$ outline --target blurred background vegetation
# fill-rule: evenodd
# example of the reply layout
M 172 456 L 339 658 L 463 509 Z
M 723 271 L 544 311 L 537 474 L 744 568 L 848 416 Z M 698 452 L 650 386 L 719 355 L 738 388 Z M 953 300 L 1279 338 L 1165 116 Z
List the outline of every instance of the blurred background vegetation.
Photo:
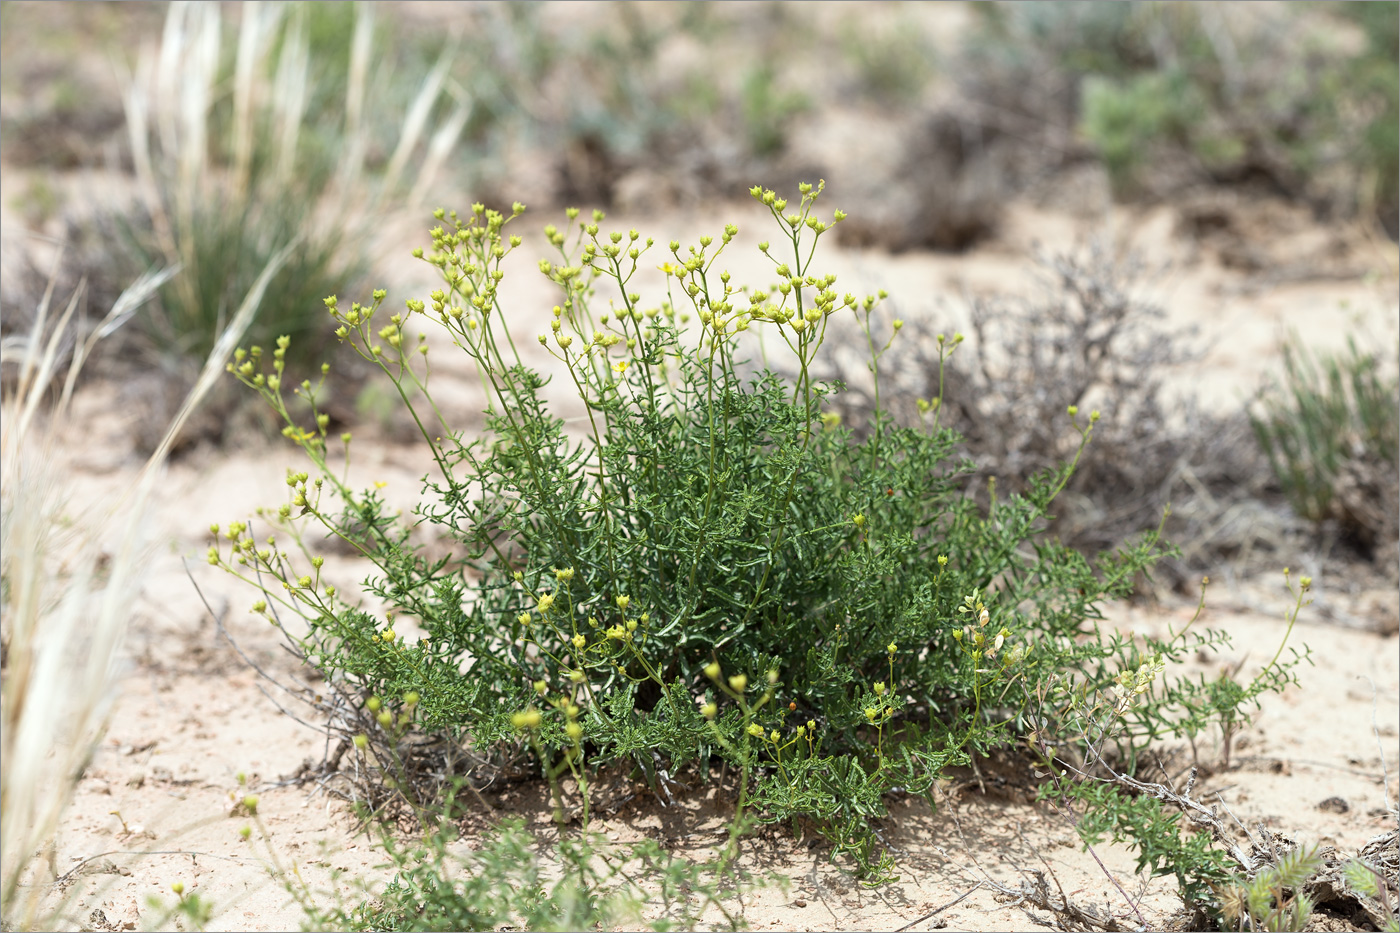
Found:
M 1267 242 L 1246 243 L 1227 206 L 1252 199 L 1282 205 L 1375 240 L 1397 239 L 1398 3 L 1364 3 L 611 3 L 7 3 L 0 4 L 0 157 L 7 168 L 6 209 L 31 230 L 67 245 L 60 296 L 84 283 L 90 303 L 103 306 L 150 268 L 178 269 L 89 372 L 119 372 L 131 405 L 151 410 L 148 450 L 193 378 L 214 334 L 273 256 L 290 248 L 249 337 L 258 343 L 287 332 L 306 363 L 324 358 L 323 295 L 354 293 L 363 284 L 376 231 L 446 189 L 501 209 L 518 200 L 541 212 L 571 204 L 649 214 L 740 200 L 755 180 L 780 190 L 819 176 L 852 212 L 837 232 L 850 247 L 963 252 L 998 234 L 1006 206 L 1017 198 L 1082 216 L 1100 216 L 1113 204 L 1173 204 L 1198 239 L 1227 234 L 1221 261 L 1248 270 L 1268 263 Z M 981 299 L 973 319 L 1017 321 L 979 342 L 1048 362 L 1032 374 L 960 363 L 948 400 L 983 472 L 1014 485 L 1058 456 L 1043 424 L 1092 385 L 1112 388 L 1122 417 L 1099 432 L 1102 454 L 1068 493 L 1086 504 L 1057 530 L 1086 549 L 1111 546 L 1174 500 L 1185 539 L 1213 541 L 1200 559 L 1279 529 L 1269 495 L 1392 564 L 1393 515 L 1355 505 L 1378 484 L 1394 493 L 1394 427 L 1393 351 L 1355 353 L 1313 362 L 1301 352 L 1249 415 L 1169 417 L 1156 393 L 1165 369 L 1192 355 L 1132 295 L 1132 273 L 1100 256 L 1048 259 L 1049 289 L 1037 300 Z M 49 269 L 7 249 L 3 329 L 25 331 Z M 241 396 L 225 386 L 186 429 L 183 444 L 221 440 L 247 426 Z M 908 400 L 929 395 L 931 365 L 912 340 L 901 371 Z M 373 386 L 350 368 L 334 395 L 373 401 Z M 1202 511 L 1180 506 L 1185 473 L 1214 505 Z M 857 374 L 843 374 L 852 384 L 846 415 L 865 415 Z M 1112 354 L 1084 337 L 1094 326 L 1111 335 Z

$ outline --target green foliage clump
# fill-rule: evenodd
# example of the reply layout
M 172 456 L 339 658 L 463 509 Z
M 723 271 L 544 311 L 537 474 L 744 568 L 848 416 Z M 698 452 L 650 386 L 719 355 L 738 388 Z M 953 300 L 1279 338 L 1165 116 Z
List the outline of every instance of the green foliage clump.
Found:
M 816 242 L 846 215 L 823 221 L 814 210 L 822 187 L 803 184 L 797 203 L 755 186 L 781 235 L 758 246 L 774 267 L 769 285 L 742 286 L 717 264 L 738 230 L 666 247 L 664 300 L 645 302 L 635 280 L 655 243 L 635 230 L 603 232 L 603 212 L 544 230 L 558 257 L 538 262 L 561 296 L 537 339 L 581 403 L 581 435 L 570 433 L 543 394 L 549 379 L 523 362 L 498 300 L 504 260 L 522 241 L 506 231 L 510 218 L 477 204 L 468 217 L 439 210 L 430 245 L 413 253 L 439 270 L 443 285 L 386 317 L 381 290 L 366 304 L 325 299 L 339 338 L 392 378 L 436 461 L 411 524 L 389 511 L 377 490 L 355 491 L 336 475 L 325 414 L 303 427 L 286 408 L 288 392 L 317 406 L 317 386 L 288 373 L 285 337 L 272 353 L 239 350 L 229 369 L 272 404 L 315 472 L 288 472 L 289 501 L 267 519 L 294 543 L 260 542 L 245 522 L 218 529 L 208 559 L 254 581 L 266 596 L 255 605 L 342 692 L 344 729 L 368 764 L 390 773 L 400 738 L 413 729 L 444 736 L 498 762 L 531 750 L 551 782 L 571 776 L 588 808 L 588 778 L 600 764 L 628 762 L 662 794 L 675 768 L 721 760 L 738 776 L 738 804 L 731 846 L 750 820 L 806 822 L 877 880 L 894 868 L 872 830 L 889 793 L 925 793 L 946 768 L 1038 732 L 1082 748 L 1092 735 L 1075 729 L 1084 697 L 1108 690 L 1145 658 L 1214 646 L 1216 633 L 1141 643 L 1099 630 L 1101 601 L 1125 596 L 1163 550 L 1158 533 L 1093 560 L 1040 535 L 1099 418 L 1070 407 L 1065 429 L 1079 438 L 1074 457 L 983 508 L 960 488 L 972 465 L 950 460 L 957 436 L 939 425 L 936 405 L 918 427 L 897 427 L 877 403 L 871 428 L 859 439 L 824 407 L 838 389 L 810 375 L 833 315 L 854 314 L 868 344 L 873 372 L 900 329 L 881 347 L 871 325 L 884 295 L 842 295 L 816 262 Z M 474 362 L 488 395 L 487 433 L 471 438 L 445 421 L 430 393 L 427 340 L 409 329 L 430 316 Z M 325 581 L 304 529 L 314 522 L 375 564 L 364 588 L 386 607 L 385 617 L 362 609 Z M 1208 723 L 1211 713 L 1186 694 L 1149 695 L 1117 740 L 1127 758 L 1157 737 Z M 740 336 L 757 327 L 770 330 L 798 361 L 795 379 L 745 369 Z M 412 534 L 412 524 L 435 528 L 455 541 L 455 552 L 430 560 Z M 420 807 L 406 772 L 392 785 Z M 306 620 L 304 636 L 282 622 L 283 611 Z M 962 340 L 938 338 L 942 363 Z
M 1314 354 L 1296 337 L 1285 346 L 1284 379 L 1263 391 L 1250 417 L 1256 438 L 1287 498 L 1299 515 L 1313 522 L 1335 517 L 1365 549 L 1377 546 L 1395 522 L 1383 505 L 1385 499 L 1395 503 L 1397 452 L 1400 448 L 1400 383 L 1382 373 L 1380 360 L 1373 354 L 1359 352 L 1353 339 L 1343 354 Z M 1377 515 L 1338 500 L 1339 486 L 1344 475 L 1359 471 L 1372 477 L 1382 495 L 1374 496 Z

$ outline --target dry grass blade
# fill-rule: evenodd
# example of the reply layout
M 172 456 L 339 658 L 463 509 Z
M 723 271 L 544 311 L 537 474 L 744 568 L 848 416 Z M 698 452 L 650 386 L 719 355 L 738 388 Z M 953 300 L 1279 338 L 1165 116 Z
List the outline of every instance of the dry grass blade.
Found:
M 251 322 L 267 286 L 295 246 L 293 242 L 269 262 L 212 351 L 195 386 L 127 496 L 80 516 L 65 530 L 67 493 L 55 441 L 84 352 L 74 353 L 63 392 L 45 420 L 35 416 L 54 383 L 56 347 L 72 320 L 77 294 L 46 340 L 41 312 L 25 344 L 20 388 L 3 400 L 3 458 L 0 465 L 0 574 L 5 584 L 0 632 L 5 648 L 4 678 L 0 691 L 0 919 L 5 929 L 34 929 L 65 925 L 67 921 L 45 899 L 56 873 L 54 839 L 58 823 L 105 727 L 112 707 L 120 649 L 151 550 L 141 520 L 176 435 L 222 371 L 227 358 Z M 111 331 L 171 273 L 167 270 L 144 277 L 123 294 L 94 336 Z M 49 861 L 45 880 L 41 857 Z
M 452 63 L 453 54 L 450 47 L 439 59 L 432 72 L 428 75 L 406 115 L 399 142 L 386 168 L 381 194 L 394 190 L 409 160 L 423 136 L 432 108 L 440 93 Z

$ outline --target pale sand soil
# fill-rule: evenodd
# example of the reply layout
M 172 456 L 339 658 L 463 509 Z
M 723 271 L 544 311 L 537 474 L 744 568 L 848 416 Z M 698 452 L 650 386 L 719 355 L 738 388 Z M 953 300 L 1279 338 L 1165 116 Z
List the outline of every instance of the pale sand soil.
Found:
M 247 773 L 281 865 L 296 868 L 315 889 L 327 887 L 333 870 L 383 879 L 378 856 L 354 829 L 346 807 L 307 787 L 273 785 L 325 751 L 324 739 L 277 710 L 290 699 L 259 679 L 218 633 L 186 573 L 187 569 L 244 653 L 285 681 L 298 674 L 266 624 L 247 614 L 253 593 L 202 562 L 210 522 L 224 523 L 283 501 L 285 467 L 299 465 L 294 449 L 256 443 L 238 451 L 197 450 L 172 466 L 147 528 L 154 543 L 150 579 L 129 640 L 130 662 L 108 737 L 84 776 L 59 838 L 54 867 L 59 875 L 78 869 L 68 888 L 71 922 L 133 928 L 152 918 L 145 899 L 178 879 L 216 905 L 215 928 L 260 930 L 296 928 L 301 915 L 269 873 L 265 849 L 238 840 L 246 818 L 230 812 L 238 772 Z M 1301 687 L 1265 699 L 1251 729 L 1236 741 L 1234 765 L 1203 780 L 1241 820 L 1352 851 L 1396 822 L 1384 809 L 1396 801 L 1400 667 L 1395 632 L 1400 600 L 1390 589 L 1347 590 L 1344 570 L 1303 554 L 1287 559 L 1317 577 L 1318 595 L 1356 628 L 1329 624 L 1323 612 L 1305 610 L 1292 639 L 1313 649 L 1315 665 L 1300 668 Z M 1015 886 L 1021 870 L 1050 867 L 1073 898 L 1124 913 L 1126 906 L 1062 819 L 1028 801 L 1028 776 L 1012 772 L 982 791 L 966 783 L 943 786 L 937 813 L 920 800 L 896 800 L 884 834 L 899 853 L 900 882 L 866 891 L 824 854 L 780 829 L 763 831 L 745 844 L 745 865 L 756 873 L 790 877 L 788 888 L 766 887 L 744 898 L 743 917 L 757 929 L 892 929 L 917 920 L 989 877 Z M 1174 384 L 1231 407 L 1277 364 L 1281 337 L 1292 326 L 1333 347 L 1355 323 L 1395 346 L 1394 252 L 1354 250 L 1355 277 L 1281 284 L 1224 268 L 1209 250 L 1176 234 L 1177 219 L 1166 208 L 1146 212 L 1121 210 L 1096 226 L 1177 267 L 1157 294 L 1175 323 L 1198 325 L 1210 352 L 1205 362 L 1175 377 Z M 903 315 L 946 313 L 955 328 L 961 292 L 1018 287 L 1032 241 L 1063 249 L 1088 229 L 1063 216 L 1016 206 L 1004 236 L 984 249 L 959 257 L 828 252 L 843 289 L 888 288 Z M 65 447 L 78 481 L 74 509 L 129 484 L 137 463 L 111 386 L 92 385 L 80 397 Z M 1247 679 L 1274 655 L 1288 598 L 1276 573 L 1213 589 L 1204 623 L 1232 633 L 1235 650 L 1210 661 L 1207 677 L 1237 663 Z M 678 853 L 700 856 L 719 840 L 732 783 L 720 797 L 692 775 L 696 787 L 668 809 L 643 792 L 597 826 L 619 843 L 650 835 Z M 422 449 L 374 441 L 371 427 L 357 441 L 352 483 L 384 482 L 392 505 L 410 508 L 427 465 Z M 554 300 L 532 267 L 544 250 L 532 236 L 519 256 L 506 298 L 517 337 L 541 366 L 532 336 Z M 741 208 L 705 216 L 680 214 L 644 223 L 646 232 L 687 241 L 735 217 L 744 229 L 728 264 L 739 278 L 767 275 L 745 247 L 765 231 Z M 985 888 L 912 929 L 1025 929 L 1029 918 Z M 435 342 L 436 386 L 452 399 L 452 415 L 470 426 L 479 391 L 468 371 Z M 1109 623 L 1139 634 L 1185 623 L 1190 605 L 1108 606 Z M 406 220 L 405 236 L 380 270 L 397 303 L 429 281 L 400 255 L 421 237 Z M 491 800 L 499 815 L 524 815 L 545 840 L 552 831 L 539 787 L 525 786 Z M 1155 926 L 1178 904 L 1167 880 L 1149 884 L 1141 908 Z M 1131 882 L 1132 853 L 1107 844 L 1098 853 L 1119 878 Z M 340 565 L 341 584 L 353 585 L 361 568 Z M 1204 761 L 1219 760 L 1212 738 L 1198 747 Z

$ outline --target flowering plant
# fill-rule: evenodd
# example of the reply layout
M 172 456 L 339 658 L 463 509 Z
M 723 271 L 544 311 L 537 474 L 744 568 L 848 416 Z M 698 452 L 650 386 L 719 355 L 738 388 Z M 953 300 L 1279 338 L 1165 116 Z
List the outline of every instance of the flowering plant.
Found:
M 507 230 L 524 206 L 506 216 L 477 205 L 465 216 L 438 210 L 429 245 L 412 253 L 440 271 L 441 287 L 389 314 L 382 289 L 366 304 L 325 299 L 338 339 L 391 378 L 432 453 L 438 475 L 427 478 L 413 524 L 433 526 L 456 542 L 453 554 L 429 560 L 404 517 L 389 512 L 377 489 L 350 489 L 331 460 L 336 448 L 348 459 L 352 436 L 333 437 L 311 380 L 295 382 L 285 369 L 286 344 L 240 351 L 229 368 L 277 411 L 313 469 L 288 473 L 289 502 L 263 517 L 290 541 L 258 543 L 245 522 L 218 528 L 208 558 L 263 589 L 254 605 L 332 685 L 323 710 L 368 772 L 386 774 L 393 794 L 415 804 L 426 791 L 402 757 L 409 731 L 444 737 L 484 771 L 506 767 L 529 749 L 551 779 L 572 774 L 586 801 L 591 768 L 628 761 L 665 797 L 685 764 L 722 758 L 738 777 L 739 812 L 774 821 L 803 817 L 879 878 L 892 868 L 870 828 L 888 792 L 922 793 L 949 767 L 1024 735 L 1027 710 L 1046 708 L 1040 686 L 1061 675 L 1106 690 L 1136 647 L 1098 632 L 1099 602 L 1124 595 L 1164 549 L 1153 531 L 1138 546 L 1094 561 L 1036 536 L 1090 439 L 1097 416 L 1068 418 L 1080 441 L 1071 461 L 1037 479 L 1025 493 L 978 506 L 959 486 L 970 465 L 951 459 L 957 437 L 938 423 L 939 399 L 926 400 L 921 428 L 897 427 L 879 411 L 860 440 L 823 406 L 836 390 L 809 375 L 833 315 L 853 313 L 865 336 L 875 374 L 901 323 L 879 320 L 883 295 L 842 294 L 816 261 L 817 243 L 845 214 L 818 215 L 821 185 L 802 185 L 795 203 L 755 186 L 780 235 L 757 246 L 774 267 L 768 285 L 742 286 L 719 263 L 739 231 L 661 247 L 635 230 L 603 232 L 603 212 L 544 229 L 556 255 L 537 264 L 560 292 L 538 335 L 585 405 L 585 436 L 570 436 L 541 393 L 547 380 L 527 364 L 501 319 L 502 264 L 523 242 Z M 434 321 L 474 363 L 487 395 L 487 432 L 474 438 L 450 425 L 432 399 L 428 344 L 416 327 Z M 377 567 L 364 585 L 388 610 L 370 614 L 324 579 L 306 531 L 319 525 Z M 746 331 L 772 331 L 798 360 L 795 379 L 744 362 Z M 1165 732 L 1171 722 L 1147 717 L 1119 735 L 1134 748 Z M 644 300 L 633 279 L 649 263 L 665 274 L 665 294 Z M 310 403 L 311 420 L 300 423 L 287 406 L 287 390 Z M 941 362 L 962 339 L 938 339 Z

